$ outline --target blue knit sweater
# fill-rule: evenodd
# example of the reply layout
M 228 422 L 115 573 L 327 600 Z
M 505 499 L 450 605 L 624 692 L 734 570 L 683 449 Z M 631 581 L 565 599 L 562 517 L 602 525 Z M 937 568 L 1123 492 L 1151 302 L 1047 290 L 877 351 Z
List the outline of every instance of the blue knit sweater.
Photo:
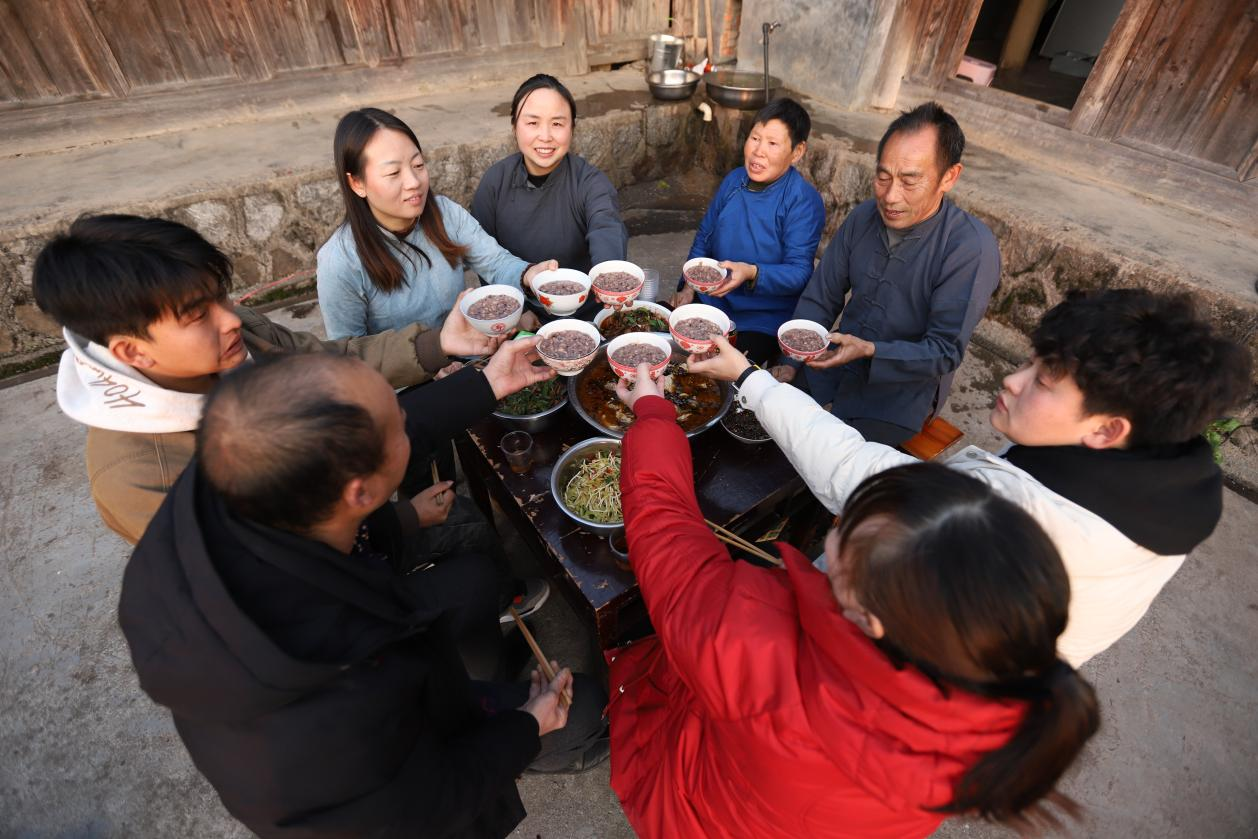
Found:
M 762 191 L 748 190 L 749 177 L 743 166 L 726 175 L 709 206 L 694 239 L 688 258 L 704 257 L 757 264 L 759 274 L 753 291 L 740 287 L 723 298 L 697 295 L 702 302 L 722 308 L 736 323 L 738 330 L 776 334 L 777 328 L 792 317 L 798 297 L 812 276 L 814 258 L 824 226 L 825 212 L 820 194 L 793 167 Z

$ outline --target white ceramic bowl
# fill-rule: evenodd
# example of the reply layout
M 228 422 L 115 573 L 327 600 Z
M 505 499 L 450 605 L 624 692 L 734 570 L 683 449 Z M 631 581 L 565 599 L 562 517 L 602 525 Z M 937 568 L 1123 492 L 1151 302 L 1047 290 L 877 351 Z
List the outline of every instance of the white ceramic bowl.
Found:
M 636 299 L 642 289 L 645 282 L 645 273 L 640 267 L 630 262 L 621 260 L 610 260 L 598 264 L 592 267 L 589 273 L 593 290 L 598 300 L 608 306 L 615 308 L 620 308 Z M 638 284 L 635 288 L 620 292 L 601 289 L 598 283 L 598 276 L 610 272 L 623 272 L 631 274 L 638 279 Z
M 824 327 L 814 321 L 805 319 L 796 319 L 785 322 L 777 331 L 777 337 L 779 346 L 784 354 L 793 360 L 800 362 L 806 362 L 819 356 L 825 352 L 829 345 L 829 334 Z M 788 346 L 782 339 L 783 333 L 796 329 L 802 329 L 810 331 L 820 336 L 824 343 L 821 350 L 802 350 Z
M 573 376 L 588 366 L 595 356 L 602 341 L 601 335 L 596 327 L 590 322 L 570 318 L 554 320 L 540 327 L 535 334 L 540 338 L 536 350 L 545 363 L 564 376 Z M 577 359 L 555 359 L 545 354 L 541 348 L 542 341 L 547 335 L 566 330 L 575 330 L 590 336 L 594 341 L 594 348 L 586 355 Z
M 687 284 L 697 291 L 703 293 L 707 293 L 720 285 L 728 275 L 728 269 L 721 267 L 718 261 L 710 258 L 698 257 L 686 261 L 683 266 L 683 278 Z M 720 272 L 720 279 L 710 283 L 702 283 L 691 280 L 687 273 L 695 266 L 707 266 L 715 269 Z
M 673 350 L 669 341 L 661 336 L 646 332 L 636 332 L 621 335 L 611 340 L 607 348 L 608 363 L 618 376 L 632 383 L 638 378 L 636 368 L 617 362 L 612 356 L 621 348 L 634 344 L 647 344 L 660 350 L 664 355 L 663 360 L 650 366 L 649 376 L 653 380 L 657 379 L 669 363 Z
M 673 338 L 683 350 L 689 353 L 705 353 L 713 347 L 713 340 L 699 340 L 686 337 L 677 333 L 675 327 L 678 322 L 691 318 L 701 318 L 715 323 L 720 329 L 722 334 L 727 336 L 734 324 L 724 312 L 714 306 L 693 303 L 681 306 L 673 311 L 669 319 L 669 330 Z
M 662 305 L 650 301 L 636 300 L 619 310 L 604 308 L 600 309 L 592 321 L 595 326 L 601 329 L 603 323 L 618 311 L 623 312 L 635 309 L 648 309 L 661 318 L 666 324 L 672 311 Z
M 461 313 L 474 328 L 487 335 L 496 337 L 504 335 L 517 325 L 524 310 L 524 296 L 520 289 L 504 284 L 491 284 L 474 289 L 462 298 L 460 305 Z M 475 318 L 468 313 L 469 307 L 477 301 L 496 294 L 509 296 L 516 300 L 519 305 L 513 313 L 502 318 L 492 319 Z
M 566 316 L 574 313 L 586 300 L 589 294 L 591 283 L 589 276 L 582 272 L 572 269 L 561 268 L 541 272 L 534 277 L 531 283 L 533 291 L 548 313 L 558 316 Z M 572 294 L 551 294 L 544 291 L 543 286 L 553 281 L 569 281 L 578 283 L 583 287 L 580 292 Z

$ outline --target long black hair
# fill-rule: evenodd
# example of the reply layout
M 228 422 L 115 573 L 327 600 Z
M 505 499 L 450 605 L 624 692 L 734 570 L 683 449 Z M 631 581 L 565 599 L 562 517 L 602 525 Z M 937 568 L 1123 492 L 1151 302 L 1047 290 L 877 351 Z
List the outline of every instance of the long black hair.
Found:
M 1056 653 L 1057 639 L 1066 626 L 1070 593 L 1068 577 L 1055 546 L 1032 516 L 979 481 L 937 464 L 916 464 L 887 470 L 864 481 L 846 502 L 839 527 L 844 579 L 859 603 L 881 621 L 885 634 L 876 642 L 895 662 L 915 666 L 946 690 L 953 687 L 988 697 L 1026 701 L 1029 709 L 1019 729 L 1005 746 L 985 754 L 961 777 L 943 813 L 975 813 L 985 818 L 1017 824 L 1058 821 L 1041 802 L 1047 797 L 1072 816 L 1078 813 L 1076 804 L 1052 789 L 1100 724 L 1094 689 Z M 881 519 L 881 527 L 856 529 L 872 519 Z
M 405 271 L 398 258 L 398 253 L 406 253 L 409 258 L 419 258 L 431 267 L 431 259 L 422 250 L 401 237 L 391 237 L 379 228 L 366 198 L 358 196 L 350 187 L 348 175 L 363 179 L 366 147 L 379 130 L 399 131 L 412 141 L 422 154 L 422 148 L 415 134 L 408 125 L 388 112 L 373 107 L 348 112 L 339 122 L 334 136 L 334 161 L 345 208 L 345 222 L 352 232 L 359 257 L 367 274 L 375 286 L 386 293 L 396 291 L 406 284 Z M 443 219 L 430 182 L 429 193 L 418 222 L 428 240 L 439 250 L 450 266 L 454 267 L 469 249 L 452 241 L 445 229 Z M 408 251 L 399 250 L 403 245 Z
M 576 103 L 571 93 L 565 85 L 552 75 L 544 74 L 536 74 L 521 84 L 515 93 L 511 105 L 511 124 L 513 128 L 518 120 L 521 107 L 530 94 L 540 89 L 551 89 L 558 93 L 569 105 L 572 124 L 574 130 L 577 117 Z

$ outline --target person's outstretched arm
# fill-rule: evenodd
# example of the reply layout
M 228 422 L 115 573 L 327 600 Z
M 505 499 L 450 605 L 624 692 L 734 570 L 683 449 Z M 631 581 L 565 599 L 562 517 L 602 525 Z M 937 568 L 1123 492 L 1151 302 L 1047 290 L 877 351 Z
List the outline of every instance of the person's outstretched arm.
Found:
M 617 191 L 605 174 L 591 166 L 587 172 L 582 189 L 586 227 L 586 239 L 592 265 L 611 260 L 624 260 L 627 255 L 628 232 L 621 218 L 621 211 Z
M 795 645 L 795 615 L 765 596 L 766 590 L 785 585 L 784 573 L 734 561 L 706 525 L 694 492 L 693 469 L 688 440 L 676 422 L 675 408 L 660 396 L 643 396 L 633 405 L 637 418 L 624 438 L 621 481 L 623 507 L 631 561 L 654 626 L 676 672 L 713 715 L 727 718 L 754 712 L 772 697 L 771 686 L 795 679 L 793 673 L 783 672 L 792 655 L 775 655 L 774 648 Z
M 719 351 L 707 357 L 691 356 L 687 364 L 692 372 L 729 382 L 739 382 L 738 401 L 743 407 L 754 411 L 761 424 L 786 455 L 814 495 L 833 513 L 839 513 L 851 492 L 867 477 L 895 466 L 915 462 L 915 458 L 883 445 L 866 441 L 856 430 L 832 415 L 799 389 L 777 381 L 768 371 L 758 370 L 748 373 L 751 362 L 722 336 L 716 336 L 715 343 Z

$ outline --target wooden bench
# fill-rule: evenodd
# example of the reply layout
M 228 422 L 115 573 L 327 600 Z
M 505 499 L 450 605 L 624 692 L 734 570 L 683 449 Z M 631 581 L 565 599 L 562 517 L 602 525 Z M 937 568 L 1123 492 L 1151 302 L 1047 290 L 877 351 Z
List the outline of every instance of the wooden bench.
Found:
M 960 430 L 939 416 L 925 422 L 921 432 L 903 443 L 900 448 L 917 458 L 924 461 L 932 460 L 964 436 Z

